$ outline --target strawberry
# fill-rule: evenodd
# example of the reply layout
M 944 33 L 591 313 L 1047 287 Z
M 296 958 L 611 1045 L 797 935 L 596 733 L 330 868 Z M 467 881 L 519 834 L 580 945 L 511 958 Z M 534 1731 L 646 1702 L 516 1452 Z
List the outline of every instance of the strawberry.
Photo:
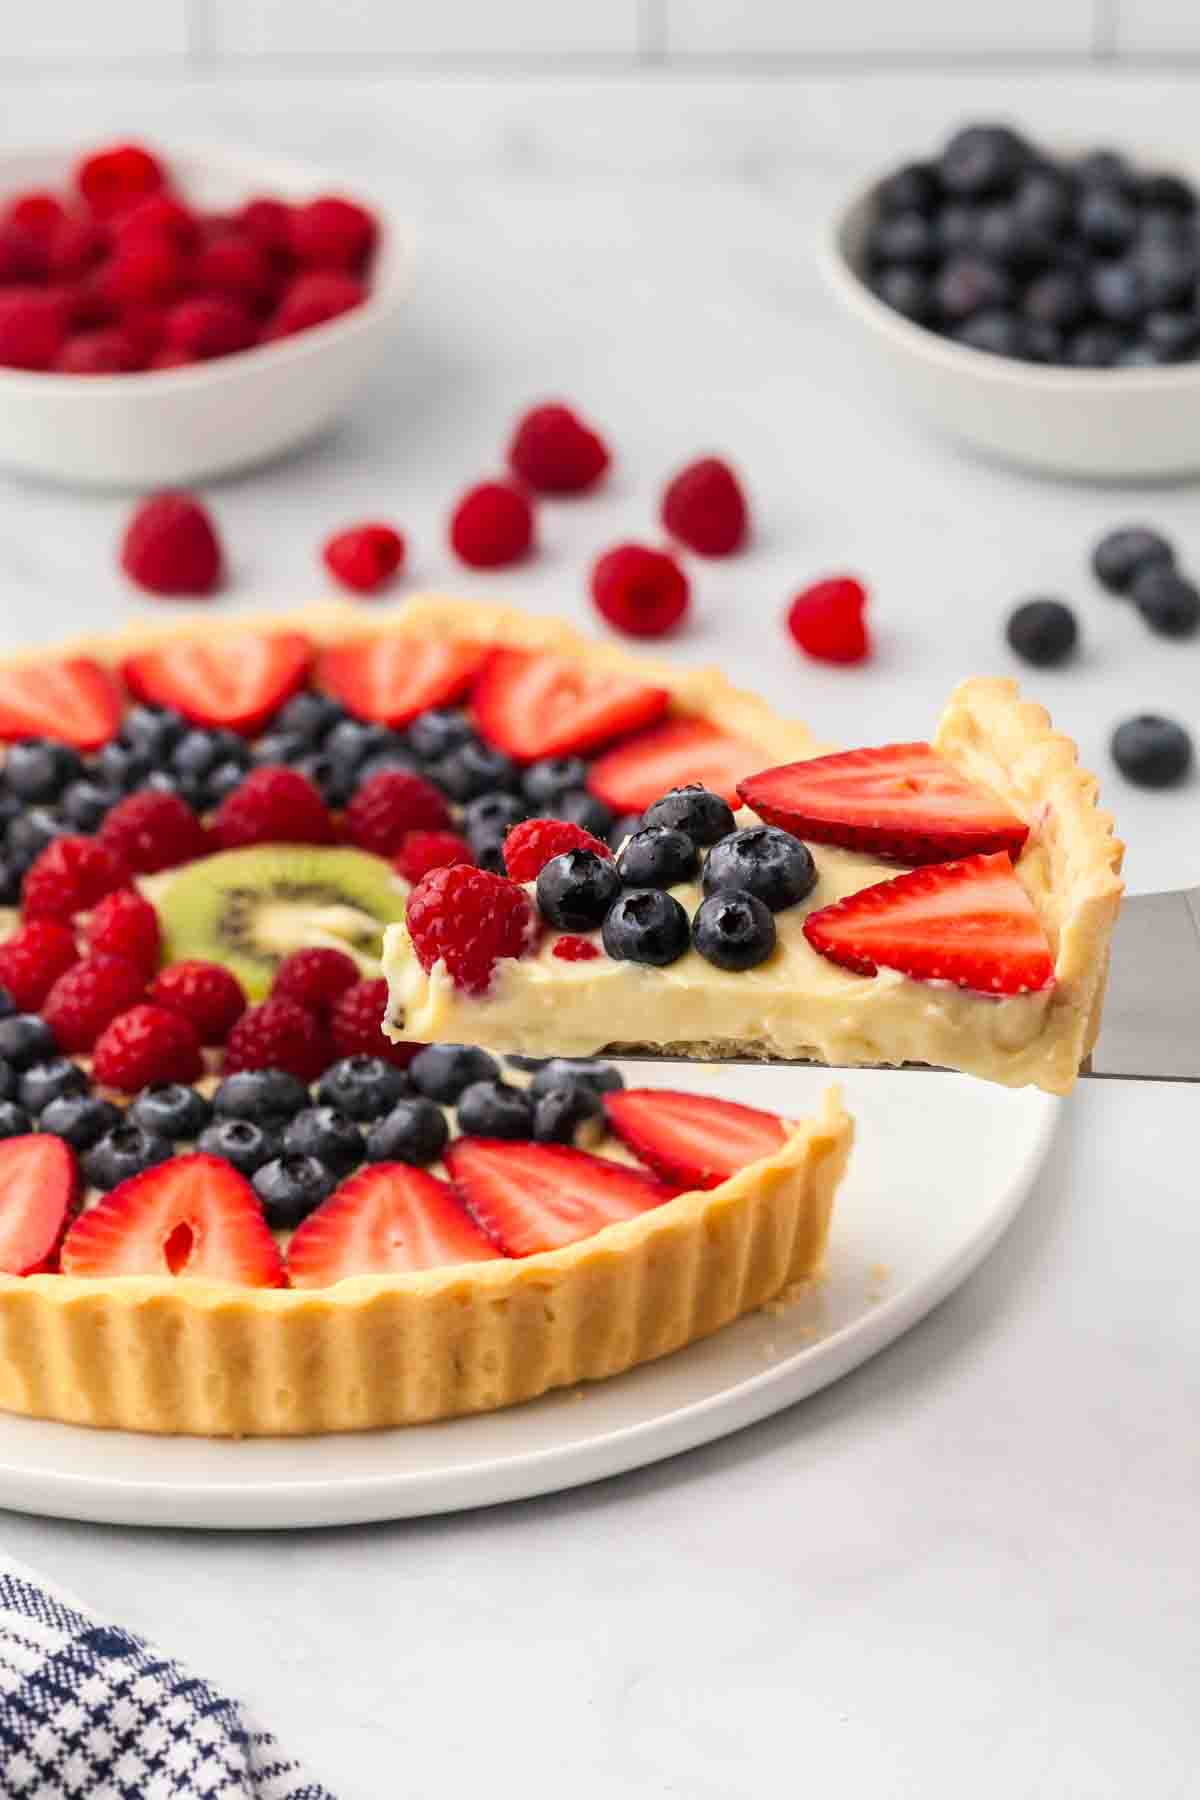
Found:
M 487 654 L 484 646 L 464 641 L 428 640 L 397 634 L 349 642 L 326 651 L 319 662 L 318 681 L 359 718 L 398 727 L 406 725 L 423 711 L 453 704 L 470 689 Z
M 998 852 L 918 868 L 861 890 L 825 908 L 809 914 L 802 927 L 809 944 L 828 959 L 861 974 L 874 975 L 882 965 L 919 980 L 940 980 L 987 994 L 1011 995 L 1044 990 L 1054 979 L 1053 955 L 1042 924 L 1006 853 Z
M 64 1141 L 45 1134 L 12 1137 L 0 1143 L 0 1273 L 19 1276 L 38 1272 L 50 1266 L 78 1192 L 78 1173 L 74 1155 Z
M 0 669 L 0 741 L 48 736 L 85 751 L 99 748 L 113 737 L 120 724 L 121 706 L 118 691 L 109 673 L 92 660 L 81 658 L 57 662 L 44 660 L 31 664 Z
M 249 1182 L 220 1157 L 193 1152 L 154 1167 L 122 1183 L 76 1220 L 62 1246 L 61 1267 L 64 1274 L 80 1277 L 142 1275 L 171 1276 L 260 1287 L 279 1287 L 284 1281 L 282 1257 L 263 1219 L 261 1206 Z
M 588 752 L 659 720 L 668 708 L 668 690 L 615 674 L 591 673 L 576 659 L 537 651 L 507 648 L 491 652 L 474 691 L 473 704 L 477 724 L 490 742 L 522 762 Z
M 740 798 L 766 822 L 813 842 L 832 844 L 912 865 L 940 862 L 975 853 L 1005 850 L 1018 855 L 1028 836 L 1028 825 L 987 791 L 971 782 L 926 743 L 911 743 L 856 750 L 780 766 L 754 775 L 737 784 Z
M 170 643 L 127 660 L 123 672 L 127 685 L 138 699 L 180 712 L 197 725 L 228 727 L 246 736 L 255 735 L 287 700 L 304 685 L 313 653 L 309 640 L 299 633 L 244 630 Z
M 519 1257 L 560 1248 L 662 1204 L 676 1191 L 649 1174 L 569 1146 L 462 1137 L 450 1144 L 444 1159 L 453 1180 L 463 1194 L 470 1212 L 506 1255 Z
M 610 750 L 593 764 L 588 777 L 589 789 L 617 813 L 639 813 L 674 788 L 698 782 L 736 807 L 738 781 L 751 773 L 761 760 L 762 752 L 701 719 L 681 715 Z
M 635 1154 L 665 1180 L 691 1188 L 713 1188 L 749 1164 L 777 1152 L 788 1137 L 788 1126 L 777 1115 L 731 1101 L 690 1093 L 653 1089 L 630 1089 L 603 1095 L 609 1128 Z
M 453 1187 L 421 1169 L 400 1163 L 381 1163 L 366 1168 L 348 1180 L 298 1227 L 288 1246 L 287 1269 L 292 1287 L 323 1287 L 356 1275 L 390 1274 L 497 1259 L 504 1255 L 469 1217 Z

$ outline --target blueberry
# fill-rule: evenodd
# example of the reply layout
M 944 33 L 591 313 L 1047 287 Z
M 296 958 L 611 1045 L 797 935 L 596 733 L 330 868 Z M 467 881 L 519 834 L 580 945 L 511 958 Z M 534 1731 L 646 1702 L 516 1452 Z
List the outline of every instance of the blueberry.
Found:
M 612 1063 L 595 1059 L 554 1058 L 541 1064 L 531 1082 L 529 1091 L 536 1100 L 552 1089 L 571 1084 L 584 1084 L 599 1093 L 617 1091 L 624 1087 L 624 1078 Z
M 0 1063 L 0 1101 L 12 1100 L 17 1097 L 20 1079 L 17 1071 L 5 1063 Z
M 1192 213 L 1196 207 L 1196 192 L 1187 181 L 1168 173 L 1158 173 L 1145 176 L 1141 183 L 1140 196 L 1143 207 L 1157 209 L 1175 215 Z
M 1099 264 L 1093 271 L 1090 286 L 1090 295 L 1093 308 L 1103 319 L 1118 325 L 1134 324 L 1147 311 L 1148 301 L 1145 285 L 1138 265 L 1132 261 L 1113 261 Z
M 51 804 L 57 799 L 68 782 L 82 777 L 84 771 L 83 762 L 77 751 L 62 743 L 38 739 L 29 739 L 10 744 L 4 764 L 6 784 L 15 796 L 28 805 Z
M 107 815 L 122 797 L 120 790 L 88 778 L 83 778 L 68 785 L 61 796 L 60 807 L 63 818 L 72 830 L 88 834 L 97 832 Z
M 468 841 L 475 866 L 497 875 L 506 875 L 504 846 L 508 831 L 502 829 L 477 830 Z
M 19 1093 L 20 1104 L 31 1114 L 38 1115 L 53 1101 L 67 1096 L 85 1093 L 89 1085 L 88 1078 L 84 1070 L 70 1058 L 58 1056 L 26 1067 L 20 1078 Z
M 811 852 L 799 839 L 776 827 L 759 825 L 736 830 L 712 847 L 705 862 L 702 878 L 703 893 L 710 895 L 730 888 L 755 894 L 773 913 L 805 899 L 817 882 L 817 871 Z
M 27 1135 L 33 1131 L 33 1123 L 28 1113 L 16 1103 L 6 1100 L 0 1102 L 0 1140 Z
M 621 880 L 626 886 L 665 888 L 695 879 L 699 866 L 699 852 L 695 841 L 684 832 L 664 825 L 648 825 L 632 835 L 618 858 L 617 869 Z
M 1142 323 L 1143 340 L 1163 363 L 1190 359 L 1200 338 L 1200 316 L 1184 311 L 1155 310 L 1147 314 Z
M 642 815 L 637 812 L 620 816 L 610 828 L 606 839 L 614 852 L 619 852 L 625 841 L 642 827 Z
M 911 212 L 885 215 L 877 219 L 870 232 L 867 245 L 868 256 L 874 264 L 926 267 L 936 262 L 938 250 L 934 229 L 929 219 L 920 213 Z
M 347 765 L 340 764 L 323 751 L 314 751 L 298 759 L 295 765 L 298 772 L 306 776 L 318 789 L 327 804 L 337 808 L 345 806 L 352 797 L 356 783 L 355 771 Z
M 642 826 L 662 825 L 685 832 L 698 846 L 711 845 L 734 829 L 734 818 L 732 810 L 723 798 L 698 784 L 690 784 L 670 791 L 647 808 L 641 819 Z
M 539 910 L 552 926 L 567 932 L 585 932 L 600 924 L 620 891 L 621 879 L 611 858 L 587 849 L 572 849 L 550 859 L 537 876 L 536 897 Z
M 434 708 L 422 713 L 409 724 L 406 734 L 406 741 L 414 753 L 425 762 L 438 761 L 449 752 L 474 739 L 475 734 L 467 715 L 456 709 Z
M 933 307 L 929 281 L 923 272 L 909 267 L 893 266 L 878 270 L 870 284 L 880 300 L 902 316 L 916 323 L 924 323 L 932 317 Z
M 1169 567 L 1152 566 L 1141 571 L 1135 579 L 1132 590 L 1134 604 L 1151 629 L 1160 635 L 1177 638 L 1193 635 L 1200 623 L 1200 593 L 1194 585 Z
M 1135 260 L 1148 307 L 1154 309 L 1169 309 L 1185 306 L 1192 296 L 1200 269 L 1196 249 L 1189 245 L 1151 239 L 1138 245 Z
M 980 219 L 977 247 L 984 256 L 1014 271 L 1029 271 L 1053 262 L 1056 252 L 1055 242 L 1049 231 L 1020 213 L 1011 205 L 994 205 L 985 208 Z
M 16 870 L 23 873 L 50 843 L 67 832 L 65 823 L 45 807 L 34 807 L 10 821 L 6 833 L 6 851 L 9 861 Z
M 1085 154 L 1075 165 L 1074 172 L 1080 187 L 1094 187 L 1128 196 L 1136 194 L 1139 184 L 1136 176 L 1126 160 L 1120 153 L 1105 147 Z
M 172 1143 L 147 1131 L 138 1125 L 123 1122 L 106 1133 L 84 1156 L 82 1165 L 85 1178 L 90 1185 L 107 1190 L 132 1177 L 171 1159 L 175 1153 Z
M 604 921 L 602 933 L 604 948 L 610 957 L 661 967 L 677 961 L 688 949 L 690 930 L 687 914 L 676 899 L 661 889 L 628 890 L 613 905 Z
M 876 201 L 881 213 L 930 213 L 936 205 L 940 194 L 940 183 L 935 169 L 929 164 L 912 162 L 901 167 L 881 182 L 876 191 Z
M 1049 324 L 1061 329 L 1071 328 L 1083 318 L 1088 308 L 1088 296 L 1085 283 L 1077 273 L 1068 269 L 1054 269 L 1040 276 L 1030 283 L 1022 298 L 1021 309 L 1026 320 Z
M 205 1127 L 196 1140 L 196 1150 L 225 1159 L 240 1175 L 250 1179 L 261 1167 L 279 1156 L 281 1147 L 280 1134 L 274 1126 L 265 1127 L 245 1118 L 222 1118 Z
M 975 313 L 953 332 L 955 340 L 967 347 L 990 354 L 1014 358 L 1024 358 L 1027 348 L 1027 338 L 1023 321 L 1010 311 L 997 308 Z
M 1004 125 L 971 125 L 955 133 L 945 145 L 937 166 L 937 174 L 944 189 L 953 195 L 976 197 L 1005 193 L 1011 190 L 1030 162 L 1029 149 L 1014 131 Z
M 441 1108 L 431 1100 L 421 1097 L 401 1099 L 386 1116 L 371 1125 L 366 1136 L 366 1158 L 372 1162 L 397 1161 L 424 1167 L 437 1160 L 442 1154 L 450 1136 Z
M 423 772 L 420 764 L 414 756 L 398 746 L 372 753 L 360 766 L 357 772 L 356 785 L 360 786 L 382 773 L 392 773 L 419 774 Z
M 1082 193 L 1076 209 L 1075 222 L 1078 233 L 1089 247 L 1100 254 L 1109 255 L 1120 254 L 1132 244 L 1137 232 L 1138 214 L 1131 201 L 1113 187 L 1088 187 Z
M 1113 366 L 1118 368 L 1141 367 L 1164 367 L 1171 359 L 1149 342 L 1143 339 L 1124 343 L 1115 357 Z
M 935 305 L 942 318 L 951 324 L 960 324 L 977 312 L 1008 307 L 1014 294 L 1011 279 L 998 265 L 974 254 L 961 254 L 948 258 L 934 281 L 933 294 Z
M 532 1136 L 538 1142 L 572 1143 L 581 1127 L 603 1117 L 603 1103 L 597 1090 L 582 1083 L 569 1083 L 547 1089 L 536 1100 L 533 1113 Z
M 323 753 L 345 772 L 355 772 L 369 756 L 393 747 L 394 737 L 386 726 L 347 717 L 332 727 L 321 746 Z
M 419 1093 L 444 1105 L 454 1105 L 465 1088 L 475 1083 L 496 1080 L 499 1075 L 499 1067 L 494 1058 L 478 1047 L 453 1044 L 434 1044 L 419 1051 L 408 1067 L 407 1075 Z
M 573 789 L 560 794 L 550 807 L 545 809 L 545 814 L 577 825 L 600 839 L 606 839 L 612 824 L 613 814 L 605 803 L 584 789 Z
M 197 811 L 219 806 L 228 796 L 241 786 L 246 778 L 246 768 L 232 760 L 227 760 L 217 764 L 204 779 L 203 784 L 196 790 L 194 799 L 185 789 L 185 796 Z
M 527 818 L 527 807 L 523 800 L 511 793 L 492 792 L 472 800 L 463 808 L 462 827 L 469 842 L 478 837 L 493 837 L 497 834 L 503 837 L 511 827 Z
M 308 740 L 299 733 L 277 729 L 255 740 L 251 753 L 253 763 L 257 766 L 292 766 L 301 758 L 307 755 L 312 747 Z
M 354 1122 L 329 1105 L 309 1106 L 294 1116 L 284 1129 L 282 1144 L 284 1154 L 313 1156 L 336 1174 L 345 1175 L 362 1161 L 364 1153 L 363 1136 Z
M 953 202 L 942 207 L 934 219 L 935 234 L 940 254 L 946 256 L 977 249 L 982 219 L 982 207 L 960 202 Z
M 381 1117 L 401 1098 L 409 1092 L 409 1079 L 405 1072 L 379 1057 L 358 1054 L 336 1061 L 322 1074 L 317 1090 L 317 1098 L 323 1106 L 333 1108 L 346 1117 L 360 1122 L 371 1121 Z
M 123 716 L 118 740 L 126 746 L 142 752 L 156 763 L 165 759 L 186 728 L 186 721 L 176 712 L 138 703 Z
M 185 781 L 202 784 L 218 765 L 231 761 L 245 768 L 249 766 L 250 752 L 245 740 L 229 730 L 192 728 L 179 740 L 170 758 L 170 769 Z
M 571 790 L 585 788 L 587 776 L 587 763 L 581 758 L 574 755 L 539 760 L 526 768 L 522 776 L 522 789 L 531 806 L 537 808 L 547 807 L 561 795 Z
M 692 941 L 698 953 L 717 967 L 738 972 L 761 964 L 775 949 L 778 933 L 770 907 L 752 893 L 731 889 L 723 889 L 705 898 L 692 920 Z
M 24 1071 L 35 1064 L 49 1061 L 57 1055 L 58 1047 L 51 1029 L 39 1015 L 28 1013 L 15 1013 L 0 1019 L 0 1060 L 17 1070 Z
M 223 1080 L 213 1096 L 214 1111 L 220 1117 L 246 1118 L 263 1125 L 280 1125 L 310 1103 L 308 1089 L 297 1077 L 277 1069 L 260 1069 L 235 1072 Z
M 1038 598 L 1022 603 L 1012 612 L 1006 624 L 1005 635 L 1012 650 L 1026 662 L 1039 667 L 1053 666 L 1068 660 L 1076 647 L 1078 632 L 1074 613 L 1063 603 L 1054 599 Z
M 1134 526 L 1116 529 L 1108 533 L 1096 544 L 1092 556 L 1093 571 L 1103 587 L 1116 594 L 1128 593 L 1139 575 L 1152 566 L 1174 568 L 1175 552 L 1169 541 L 1159 533 L 1148 527 Z
M 1114 732 L 1111 742 L 1111 751 L 1115 762 L 1127 779 L 1139 786 L 1154 788 L 1165 788 L 1177 784 L 1187 775 L 1193 760 L 1192 742 L 1186 730 L 1176 722 L 1155 715 L 1140 715 L 1123 722 Z
M 294 696 L 271 722 L 273 730 L 302 738 L 311 747 L 321 743 L 332 729 L 346 718 L 345 710 L 329 696 L 307 689 Z
M 431 771 L 434 779 L 453 800 L 464 803 L 484 794 L 502 790 L 514 790 L 519 784 L 520 776 L 516 765 L 506 754 L 470 738 L 437 761 Z
M 1109 324 L 1096 324 L 1082 327 L 1068 338 L 1065 349 L 1065 360 L 1069 365 L 1084 368 L 1105 368 L 1114 366 L 1125 347 L 1125 341 L 1119 331 Z
M 121 1124 L 123 1116 L 119 1107 L 93 1093 L 82 1092 L 66 1095 L 49 1103 L 38 1118 L 38 1130 L 60 1138 L 78 1152 L 86 1151 Z
M 193 1141 L 212 1119 L 213 1111 L 211 1102 L 194 1088 L 180 1083 L 175 1083 L 144 1089 L 128 1108 L 128 1117 L 148 1130 L 177 1142 Z
M 93 774 L 102 786 L 119 789 L 123 795 L 132 792 L 141 787 L 158 765 L 151 753 L 140 747 L 128 745 L 116 739 L 103 746 L 93 761 Z
M 1063 362 L 1065 350 L 1065 338 L 1061 330 L 1050 324 L 1026 320 L 1024 326 L 1024 344 L 1025 354 L 1029 361 L 1045 364 L 1056 364 Z
M 1019 217 L 1043 231 L 1054 234 L 1060 233 L 1068 221 L 1071 209 L 1072 195 L 1070 182 L 1058 171 L 1047 168 L 1033 169 L 1020 183 L 1013 198 L 1013 207 Z
M 499 1080 L 474 1082 L 463 1091 L 458 1102 L 458 1122 L 460 1131 L 466 1134 L 503 1139 L 525 1139 L 531 1137 L 533 1122 L 533 1103 L 526 1090 L 510 1086 Z
M 0 1019 L 11 1017 L 17 1010 L 15 1002 L 11 993 L 6 987 L 0 986 Z
M 0 906 L 16 906 L 19 902 L 23 870 L 7 855 L 0 855 Z
M 265 1220 L 272 1229 L 290 1229 L 296 1227 L 332 1193 L 337 1184 L 337 1176 L 313 1156 L 301 1154 L 284 1154 L 264 1164 L 256 1170 L 252 1178 L 252 1185 L 261 1203 Z
M 201 812 L 205 810 L 205 785 L 197 780 L 182 776 L 170 769 L 153 769 L 139 785 L 138 791 L 148 790 L 175 794 L 182 798 L 194 811 Z M 244 772 L 239 771 L 239 781 L 244 778 Z

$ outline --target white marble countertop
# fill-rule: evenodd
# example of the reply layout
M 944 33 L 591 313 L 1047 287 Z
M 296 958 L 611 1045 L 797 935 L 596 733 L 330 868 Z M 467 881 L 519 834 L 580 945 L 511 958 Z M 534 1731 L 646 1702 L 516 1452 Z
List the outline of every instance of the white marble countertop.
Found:
M 149 1534 L 5 1516 L 0 1535 L 15 1553 L 245 1694 L 345 1800 L 409 1791 L 456 1794 L 506 1772 L 532 1795 L 721 1797 L 811 1778 L 833 1794 L 1101 1800 L 1194 1792 L 1200 1567 L 1195 1554 L 1198 1309 L 1193 1090 L 1096 1083 L 1077 1095 L 1035 1197 L 981 1273 L 899 1346 L 825 1394 L 724 1444 L 586 1491 L 452 1519 L 301 1536 Z M 834 739 L 920 735 L 961 674 L 1014 669 L 997 633 L 1008 604 L 1041 591 L 1077 605 L 1087 648 L 1078 666 L 1029 681 L 1097 770 L 1129 844 L 1134 889 L 1200 882 L 1200 783 L 1160 797 L 1124 785 L 1106 758 L 1112 724 L 1139 709 L 1172 712 L 1200 734 L 1200 646 L 1155 641 L 1087 576 L 1087 551 L 1103 528 L 1140 517 L 1162 525 L 1200 572 L 1195 487 L 1126 490 L 1046 483 L 972 462 L 876 406 L 807 254 L 818 224 L 863 169 L 926 144 L 963 114 L 1008 112 L 1045 131 L 1187 146 L 1198 94 L 1188 82 L 1101 71 L 1085 75 L 869 75 L 782 82 L 540 82 L 141 80 L 104 86 L 1 83 L 9 141 L 126 132 L 274 145 L 391 192 L 419 227 L 421 277 L 393 358 L 353 421 L 315 452 L 210 491 L 234 567 L 226 604 L 284 605 L 322 590 L 316 547 L 335 525 L 375 512 L 396 518 L 413 541 L 413 579 L 586 617 L 586 557 L 621 536 L 651 532 L 660 478 L 699 449 L 720 448 L 744 468 L 759 525 L 751 555 L 695 570 L 696 620 L 678 655 L 721 664 Z M 504 580 L 459 575 L 444 548 L 444 514 L 458 488 L 494 467 L 507 423 L 529 399 L 560 392 L 601 421 L 620 456 L 611 489 L 593 503 L 544 508 L 539 560 Z M 114 544 L 129 502 L 0 481 L 2 629 L 13 642 L 105 626 L 137 606 L 115 570 Z M 803 663 L 782 634 L 778 615 L 795 586 L 845 567 L 871 583 L 880 655 L 866 670 L 836 672 Z

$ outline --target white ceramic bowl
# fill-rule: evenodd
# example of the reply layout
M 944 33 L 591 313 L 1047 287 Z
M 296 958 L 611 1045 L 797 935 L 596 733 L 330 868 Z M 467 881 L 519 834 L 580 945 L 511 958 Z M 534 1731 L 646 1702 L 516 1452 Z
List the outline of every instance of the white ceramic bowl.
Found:
M 877 181 L 859 193 L 835 219 L 820 248 L 821 267 L 830 290 L 850 320 L 888 395 L 940 432 L 995 457 L 1060 474 L 1102 479 L 1176 476 L 1200 470 L 1200 361 L 1157 368 L 1079 370 L 1030 364 L 959 345 L 903 318 L 874 295 L 864 279 L 865 243 L 876 208 Z
M 140 488 L 189 483 L 268 459 L 316 435 L 342 415 L 382 354 L 409 285 L 411 239 L 378 198 L 321 170 L 254 152 L 162 144 L 161 153 L 184 197 L 206 208 L 228 209 L 259 192 L 299 199 L 342 190 L 372 206 L 380 222 L 381 242 L 372 265 L 369 296 L 363 305 L 334 320 L 274 344 L 193 366 L 166 371 L 85 377 L 0 368 L 0 464 L 26 474 L 90 486 Z M 74 147 L 0 153 L 0 202 L 21 189 L 45 186 L 65 190 L 81 149 Z

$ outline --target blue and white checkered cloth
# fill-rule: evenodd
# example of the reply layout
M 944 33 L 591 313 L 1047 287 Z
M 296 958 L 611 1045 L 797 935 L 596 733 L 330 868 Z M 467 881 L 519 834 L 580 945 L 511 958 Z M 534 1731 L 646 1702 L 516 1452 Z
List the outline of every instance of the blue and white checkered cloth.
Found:
M 333 1800 L 333 1796 L 281 1751 L 273 1736 L 255 1726 L 237 1703 L 127 1631 L 97 1620 L 8 1560 L 0 1556 L 0 1800 Z

